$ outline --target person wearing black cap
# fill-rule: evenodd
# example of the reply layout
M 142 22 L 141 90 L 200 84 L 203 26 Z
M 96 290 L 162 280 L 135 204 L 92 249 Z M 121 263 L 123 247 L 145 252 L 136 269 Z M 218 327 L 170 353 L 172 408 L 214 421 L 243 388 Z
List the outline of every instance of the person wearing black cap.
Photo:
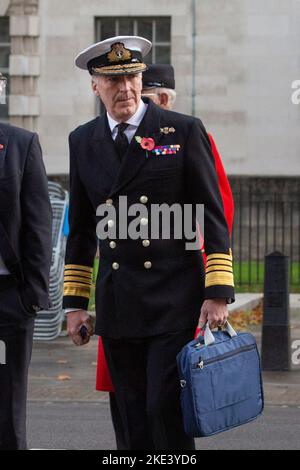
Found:
M 172 110 L 176 99 L 175 82 L 174 67 L 167 64 L 151 64 L 143 74 L 143 83 L 142 96 L 148 97 L 156 104 L 162 108 Z M 218 178 L 219 186 L 223 202 L 226 219 L 230 235 L 232 231 L 234 208 L 234 203 L 231 188 L 222 161 L 221 157 L 212 134 L 208 132 L 215 163 Z
M 176 100 L 175 81 L 174 70 L 173 66 L 166 64 L 150 64 L 147 69 L 143 74 L 143 81 L 142 96 L 149 97 L 152 101 L 163 109 L 167 109 L 171 110 L 174 105 Z
M 234 300 L 232 261 L 229 236 L 208 136 L 200 120 L 162 109 L 146 98 L 141 101 L 142 79 L 141 72 L 147 69 L 143 59 L 152 45 L 145 38 L 122 36 L 103 41 L 90 47 L 77 56 L 75 65 L 90 71 L 93 91 L 104 102 L 107 112 L 70 133 L 70 229 L 66 253 L 64 296 L 64 306 L 68 313 L 68 332 L 76 345 L 86 344 L 94 331 L 86 311 L 89 300 L 94 258 L 97 246 L 96 226 L 100 250 L 100 265 L 96 288 L 96 333 L 102 336 L 103 344 L 122 422 L 125 449 L 194 449 L 194 441 L 184 433 L 180 403 L 180 387 L 176 362 L 176 356 L 183 346 L 193 338 L 198 321 L 203 326 L 207 320 L 212 327 L 225 323 L 228 316 L 227 303 Z M 150 212 L 153 204 L 166 202 L 171 205 L 175 203 L 205 204 L 205 227 L 207 257 L 209 266 L 204 279 L 203 261 L 200 250 L 186 251 L 186 238 L 151 238 L 150 233 L 141 232 L 139 238 L 124 236 L 121 232 L 128 227 L 127 221 L 115 229 L 122 210 L 122 197 L 126 196 L 130 208 L 138 202 L 149 215 L 139 218 L 140 227 L 150 227 L 152 221 Z M 102 213 L 103 207 L 108 214 L 117 214 L 108 218 Z M 103 237 L 102 224 L 105 228 L 107 237 Z M 174 222 L 169 229 L 174 234 Z
M 39 142 L 37 135 L 26 130 L 0 122 L 0 342 L 2 346 L 0 353 L 4 351 L 4 357 L 0 357 L 0 450 L 22 450 L 27 448 L 26 437 L 26 411 L 27 379 L 33 341 L 34 317 L 38 311 L 49 307 L 48 291 L 50 267 L 52 255 L 52 234 L 51 226 L 52 214 L 48 191 L 48 185 Z M 6 80 L 0 73 L 0 94 L 4 96 Z

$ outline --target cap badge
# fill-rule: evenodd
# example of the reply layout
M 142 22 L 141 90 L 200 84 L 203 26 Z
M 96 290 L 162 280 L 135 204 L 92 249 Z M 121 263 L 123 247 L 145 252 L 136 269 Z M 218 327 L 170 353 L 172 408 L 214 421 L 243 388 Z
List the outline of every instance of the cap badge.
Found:
M 108 60 L 111 64 L 112 63 L 120 61 L 126 61 L 131 59 L 132 57 L 131 51 L 125 48 L 123 43 L 115 43 L 111 46 L 111 50 L 107 55 Z

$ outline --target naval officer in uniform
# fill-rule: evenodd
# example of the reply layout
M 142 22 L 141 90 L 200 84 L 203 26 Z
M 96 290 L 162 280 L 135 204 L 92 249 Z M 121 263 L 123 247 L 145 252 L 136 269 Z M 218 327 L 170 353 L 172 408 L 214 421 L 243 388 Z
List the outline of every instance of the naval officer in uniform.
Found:
M 187 251 L 185 236 L 180 239 L 174 237 L 174 220 L 170 224 L 171 237 L 167 239 L 160 235 L 157 239 L 150 236 L 133 239 L 120 237 L 118 233 L 105 239 L 100 238 L 100 267 L 96 285 L 96 334 L 102 335 L 104 348 L 120 411 L 127 449 L 194 449 L 194 442 L 184 434 L 179 398 L 180 392 L 175 356 L 185 344 L 193 338 L 197 324 L 208 321 L 212 327 L 224 323 L 228 317 L 227 303 L 234 300 L 232 258 L 228 231 L 209 139 L 201 120 L 161 109 L 148 99 L 141 100 L 142 73 L 146 68 L 144 58 L 152 47 L 148 40 L 137 37 L 124 36 L 107 39 L 88 48 L 77 56 L 75 65 L 91 73 L 93 92 L 104 102 L 107 112 L 73 131 L 70 136 L 70 231 L 67 247 L 65 273 L 64 306 L 68 312 L 68 331 L 75 344 L 85 344 L 93 333 L 90 319 L 86 311 L 89 299 L 94 258 L 97 246 L 96 226 L 98 221 L 96 214 L 98 205 L 113 206 L 118 216 L 120 196 L 127 197 L 128 206 L 139 202 L 149 210 L 149 216 L 140 220 L 141 225 L 151 227 L 150 209 L 153 204 L 205 204 L 205 240 L 207 263 L 205 273 L 200 249 Z M 88 329 L 84 339 L 80 334 L 83 325 Z M 113 228 L 117 220 L 108 220 L 108 227 Z
M 173 110 L 176 99 L 175 80 L 175 75 L 173 66 L 168 64 L 147 64 L 147 70 L 142 73 L 143 86 L 142 91 L 142 97 L 149 97 L 152 101 L 163 109 Z M 122 423 L 115 398 L 114 388 L 111 380 L 105 356 L 101 337 L 99 337 L 96 382 L 96 390 L 109 392 L 111 414 L 115 430 L 117 445 L 119 449 L 127 448 L 123 444 L 125 442 Z M 208 132 L 215 164 L 218 179 L 219 189 L 221 194 L 225 216 L 230 236 L 232 231 L 234 208 L 233 198 L 229 182 L 223 165 L 222 160 L 212 135 Z M 204 264 L 206 264 L 206 259 L 204 246 L 201 248 Z M 198 328 L 195 334 L 199 334 Z

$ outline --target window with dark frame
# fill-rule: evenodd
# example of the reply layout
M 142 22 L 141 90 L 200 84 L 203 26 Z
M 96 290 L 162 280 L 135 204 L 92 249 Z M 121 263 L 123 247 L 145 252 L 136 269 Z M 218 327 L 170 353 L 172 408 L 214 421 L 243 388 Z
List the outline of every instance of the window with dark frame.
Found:
M 9 64 L 10 46 L 9 23 L 9 17 L 0 17 L 0 72 L 8 79 L 7 83 L 6 92 L 7 99 L 5 104 L 0 104 L 0 121 L 8 121 L 9 114 L 8 111 L 8 98 L 10 86 L 9 75 Z
M 152 42 L 152 49 L 144 61 L 149 64 L 153 63 L 170 64 L 171 62 L 171 17 L 164 17 L 106 17 L 96 18 L 96 41 L 99 42 L 110 37 L 130 35 L 142 36 Z M 104 111 L 104 105 L 97 100 L 97 114 L 98 114 Z

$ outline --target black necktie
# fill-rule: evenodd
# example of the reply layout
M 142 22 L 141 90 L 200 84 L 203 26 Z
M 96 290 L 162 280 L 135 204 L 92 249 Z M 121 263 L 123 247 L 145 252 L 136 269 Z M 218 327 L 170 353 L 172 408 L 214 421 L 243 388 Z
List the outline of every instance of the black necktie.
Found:
M 118 133 L 115 140 L 115 145 L 118 155 L 121 160 L 125 154 L 128 148 L 129 144 L 127 137 L 125 133 L 125 129 L 127 128 L 129 124 L 125 123 L 119 123 L 117 127 L 118 129 Z

